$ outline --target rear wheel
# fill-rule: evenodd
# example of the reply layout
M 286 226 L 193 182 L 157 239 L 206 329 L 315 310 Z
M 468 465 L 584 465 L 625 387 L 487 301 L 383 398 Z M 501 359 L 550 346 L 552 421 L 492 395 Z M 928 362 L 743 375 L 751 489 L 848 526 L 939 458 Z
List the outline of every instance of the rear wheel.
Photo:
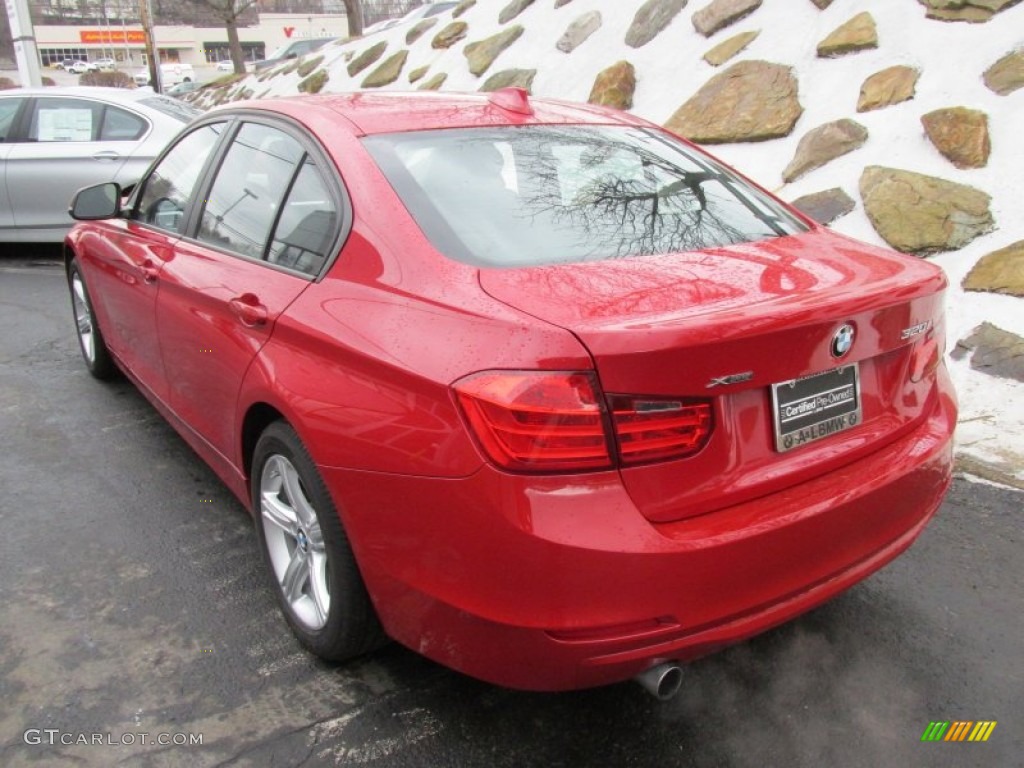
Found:
M 381 644 L 384 638 L 338 514 L 313 461 L 292 428 L 283 422 L 274 422 L 263 432 L 254 450 L 251 490 L 257 531 L 278 598 L 286 618 L 303 645 L 323 659 L 342 661 L 367 652 Z
M 89 295 L 83 279 L 76 258 L 69 263 L 68 278 L 73 311 L 76 325 L 76 333 L 83 358 L 90 373 L 97 379 L 108 379 L 114 376 L 117 370 L 107 348 L 95 316 Z

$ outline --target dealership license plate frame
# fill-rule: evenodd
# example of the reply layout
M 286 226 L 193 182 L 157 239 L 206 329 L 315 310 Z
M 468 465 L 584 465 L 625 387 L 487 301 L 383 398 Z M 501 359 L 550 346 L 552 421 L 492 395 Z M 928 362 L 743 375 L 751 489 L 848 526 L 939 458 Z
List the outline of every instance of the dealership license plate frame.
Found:
M 853 428 L 862 421 L 862 410 L 859 368 L 857 362 L 797 379 L 771 384 L 771 394 L 776 452 L 784 453 Z

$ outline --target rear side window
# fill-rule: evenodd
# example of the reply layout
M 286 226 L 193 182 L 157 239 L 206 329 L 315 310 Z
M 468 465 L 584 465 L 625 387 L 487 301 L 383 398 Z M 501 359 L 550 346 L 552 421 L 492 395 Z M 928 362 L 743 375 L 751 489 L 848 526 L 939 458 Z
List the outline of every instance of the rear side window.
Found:
M 133 218 L 165 230 L 181 233 L 185 224 L 184 214 L 200 174 L 223 128 L 222 123 L 204 126 L 183 136 L 168 152 L 143 182 Z
M 138 139 L 147 131 L 148 123 L 139 116 L 117 107 L 108 106 L 105 108 L 99 139 L 107 141 L 133 141 Z
M 364 139 L 365 145 L 424 233 L 438 250 L 452 258 L 475 265 L 498 267 L 531 266 L 700 250 L 766 239 L 806 231 L 804 225 L 787 213 L 783 207 L 705 155 L 662 132 L 631 126 L 527 126 L 438 130 L 372 136 Z
M 307 157 L 301 167 L 284 205 L 269 248 L 267 261 L 312 275 L 317 274 L 327 260 L 339 222 L 339 214 L 327 186 L 313 162 Z

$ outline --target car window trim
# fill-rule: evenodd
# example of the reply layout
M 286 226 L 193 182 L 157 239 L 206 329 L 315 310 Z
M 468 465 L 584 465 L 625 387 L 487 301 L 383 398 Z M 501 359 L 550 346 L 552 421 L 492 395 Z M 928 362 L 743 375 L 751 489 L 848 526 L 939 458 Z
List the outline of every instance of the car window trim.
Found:
M 200 176 L 200 180 L 186 214 L 186 225 L 183 229 L 182 239 L 194 245 L 212 250 L 246 261 L 259 264 L 271 269 L 300 277 L 314 283 L 321 281 L 340 254 L 352 230 L 353 216 L 351 197 L 337 168 L 319 142 L 308 133 L 298 121 L 283 115 L 255 110 L 240 110 L 231 114 L 231 124 Z M 214 180 L 222 165 L 231 144 L 244 123 L 257 123 L 280 130 L 298 142 L 304 154 L 287 185 L 287 192 L 291 190 L 306 158 L 310 158 L 321 172 L 321 177 L 339 215 L 339 220 L 328 256 L 318 272 L 313 274 L 269 262 L 265 256 L 281 214 L 280 210 L 268 232 L 262 258 L 255 258 L 197 238 L 204 202 L 208 197 Z

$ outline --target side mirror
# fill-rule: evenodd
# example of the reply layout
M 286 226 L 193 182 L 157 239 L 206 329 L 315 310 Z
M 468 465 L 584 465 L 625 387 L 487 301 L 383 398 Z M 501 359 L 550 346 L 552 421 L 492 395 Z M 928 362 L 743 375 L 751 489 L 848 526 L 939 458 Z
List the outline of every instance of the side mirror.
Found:
M 69 213 L 74 220 L 98 220 L 114 218 L 120 214 L 120 208 L 121 190 L 119 185 L 111 182 L 83 188 L 76 193 L 69 209 Z

